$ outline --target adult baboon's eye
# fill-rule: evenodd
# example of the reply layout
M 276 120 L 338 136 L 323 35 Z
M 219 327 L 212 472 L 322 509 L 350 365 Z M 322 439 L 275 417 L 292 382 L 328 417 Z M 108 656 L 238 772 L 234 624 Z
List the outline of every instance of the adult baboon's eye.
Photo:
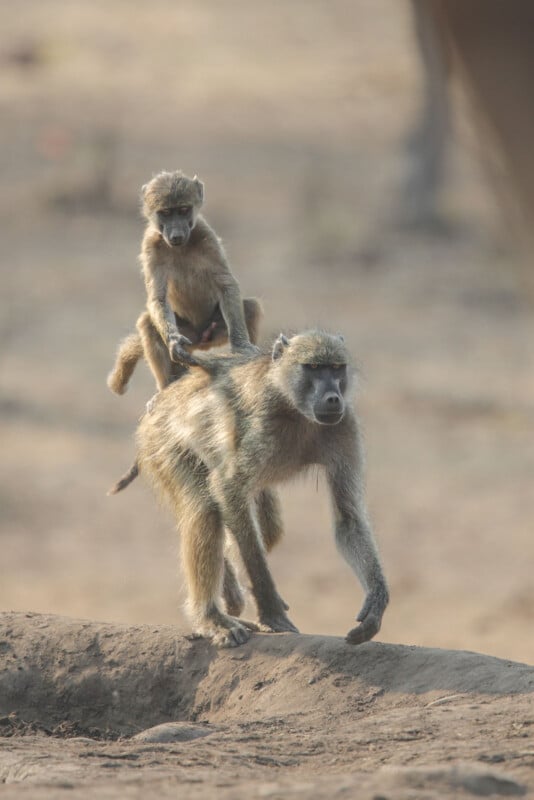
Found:
M 318 364 L 316 363 L 307 363 L 303 365 L 306 369 L 310 369 L 314 370 L 318 368 Z
M 330 366 L 335 370 L 337 370 L 345 368 L 346 365 L 342 363 L 335 363 Z
M 171 209 L 167 208 L 164 208 L 159 211 L 160 214 L 165 217 L 169 216 L 171 213 Z
M 184 216 L 191 212 L 191 207 L 189 206 L 180 206 L 178 209 L 179 214 Z

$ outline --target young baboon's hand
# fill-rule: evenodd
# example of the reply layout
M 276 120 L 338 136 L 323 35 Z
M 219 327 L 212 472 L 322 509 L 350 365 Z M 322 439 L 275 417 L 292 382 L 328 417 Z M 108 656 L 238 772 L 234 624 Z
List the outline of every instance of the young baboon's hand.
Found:
M 172 361 L 178 363 L 194 366 L 198 363 L 185 348 L 192 345 L 191 341 L 185 336 L 180 335 L 176 337 L 172 337 L 169 341 L 169 354 Z

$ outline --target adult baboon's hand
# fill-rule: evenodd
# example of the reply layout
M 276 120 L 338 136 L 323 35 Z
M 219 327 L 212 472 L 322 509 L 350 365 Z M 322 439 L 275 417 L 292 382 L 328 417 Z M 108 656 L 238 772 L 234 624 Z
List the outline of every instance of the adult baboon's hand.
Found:
M 360 624 L 354 628 L 350 630 L 346 636 L 346 641 L 350 644 L 359 644 L 368 641 L 373 638 L 380 629 L 382 618 L 387 601 L 381 595 L 377 595 L 370 593 L 367 597 L 357 619 Z

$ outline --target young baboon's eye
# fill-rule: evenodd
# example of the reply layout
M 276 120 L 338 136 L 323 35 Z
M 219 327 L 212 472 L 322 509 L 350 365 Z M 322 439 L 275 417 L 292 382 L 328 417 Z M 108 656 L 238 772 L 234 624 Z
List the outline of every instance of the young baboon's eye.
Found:
M 170 215 L 171 213 L 171 209 L 167 208 L 163 208 L 165 209 L 161 209 L 159 212 L 160 215 L 166 217 Z
M 302 365 L 307 369 L 311 369 L 314 370 L 318 368 L 318 364 L 316 363 L 307 363 Z
M 336 370 L 343 369 L 347 366 L 346 365 L 342 363 L 335 363 L 331 365 L 332 369 Z
M 191 206 L 180 206 L 178 209 L 179 214 L 184 216 L 190 213 L 191 209 Z

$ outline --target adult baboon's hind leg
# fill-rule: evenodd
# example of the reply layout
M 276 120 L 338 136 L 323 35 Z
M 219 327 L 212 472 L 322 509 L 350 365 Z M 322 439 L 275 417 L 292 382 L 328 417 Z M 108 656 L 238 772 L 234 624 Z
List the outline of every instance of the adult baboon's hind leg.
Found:
M 257 516 L 265 549 L 269 553 L 282 537 L 283 533 L 283 526 L 281 517 L 280 504 L 278 496 L 274 491 L 266 489 L 257 495 L 256 502 Z M 289 610 L 289 605 L 280 597 L 286 611 Z
M 224 614 L 218 606 L 218 602 L 223 582 L 224 556 L 224 527 L 219 509 L 213 505 L 200 504 L 191 490 L 190 502 L 186 504 L 187 513 L 180 514 L 180 527 L 182 539 L 182 553 L 184 569 L 189 592 L 188 609 L 192 619 L 195 633 L 201 636 L 209 638 L 217 645 L 223 647 L 232 647 L 242 644 L 248 640 L 251 629 L 258 629 L 249 623 L 245 623 L 230 615 Z
M 286 614 L 285 604 L 276 589 L 266 561 L 263 542 L 257 521 L 251 510 L 246 490 L 246 476 L 234 474 L 226 479 L 218 472 L 213 472 L 210 477 L 210 490 L 222 510 L 225 522 L 237 542 L 243 562 L 251 582 L 251 588 L 257 606 L 259 621 L 263 628 L 273 632 L 298 631 Z
M 224 562 L 223 595 L 227 612 L 232 616 L 239 617 L 244 610 L 245 602 L 244 596 L 235 571 L 229 560 L 225 557 Z
M 279 540 L 283 533 L 283 529 L 278 497 L 275 493 L 269 490 L 263 490 L 256 499 L 257 517 L 266 551 L 269 552 Z M 228 558 L 224 559 L 223 595 L 228 613 L 234 616 L 240 616 L 245 606 L 245 599 L 235 571 Z M 290 607 L 282 600 L 286 610 Z

